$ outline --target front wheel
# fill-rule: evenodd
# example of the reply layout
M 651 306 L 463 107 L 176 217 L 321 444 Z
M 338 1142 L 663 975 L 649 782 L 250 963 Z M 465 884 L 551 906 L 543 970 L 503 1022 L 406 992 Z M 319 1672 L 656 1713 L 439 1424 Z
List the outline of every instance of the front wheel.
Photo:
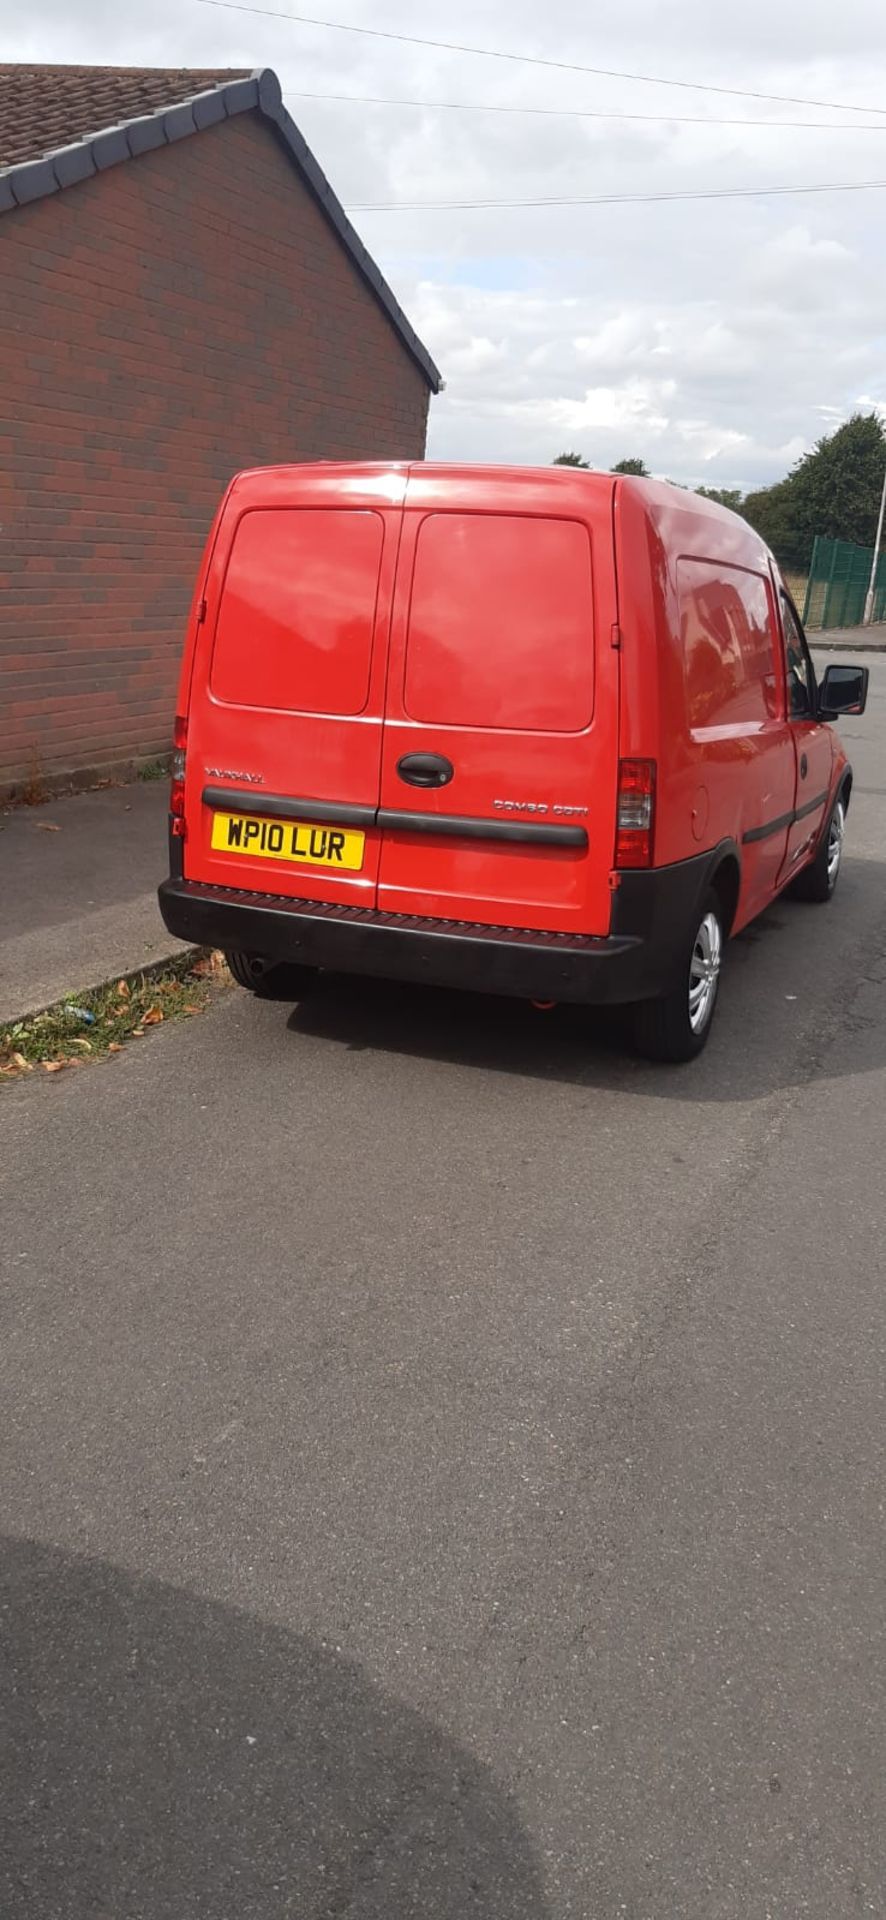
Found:
M 318 969 L 294 963 L 274 963 L 258 955 L 239 952 L 226 952 L 225 958 L 230 971 L 236 982 L 259 998 L 272 1000 L 295 1001 L 303 998 L 315 987 L 318 977 Z
M 660 1062 L 675 1064 L 691 1061 L 700 1054 L 708 1040 L 717 1002 L 725 936 L 722 904 L 712 889 L 702 900 L 695 932 L 688 951 L 679 986 L 670 995 L 638 1005 L 634 1010 L 634 1036 L 638 1051 L 647 1058 Z
M 844 845 L 846 808 L 842 793 L 836 800 L 814 860 L 796 877 L 791 890 L 795 898 L 816 903 L 825 903 L 832 898 L 838 881 Z

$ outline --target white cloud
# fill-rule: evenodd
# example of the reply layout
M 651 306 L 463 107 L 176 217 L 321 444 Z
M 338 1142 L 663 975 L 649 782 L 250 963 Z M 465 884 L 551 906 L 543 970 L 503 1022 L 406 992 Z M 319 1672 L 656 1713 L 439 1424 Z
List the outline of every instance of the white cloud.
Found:
M 487 337 L 474 336 L 468 342 L 452 346 L 448 359 L 449 379 L 470 373 L 487 373 L 490 369 L 502 365 L 507 357 L 507 345 L 502 341 L 494 341 Z
M 556 403 L 555 413 L 558 423 L 573 432 L 616 429 L 620 431 L 627 429 L 636 436 L 637 432 L 659 438 L 667 429 L 670 423 L 668 412 L 662 410 L 676 395 L 676 382 L 646 380 L 630 375 L 618 386 L 602 386 L 587 390 L 581 400 L 573 402 L 563 401 Z

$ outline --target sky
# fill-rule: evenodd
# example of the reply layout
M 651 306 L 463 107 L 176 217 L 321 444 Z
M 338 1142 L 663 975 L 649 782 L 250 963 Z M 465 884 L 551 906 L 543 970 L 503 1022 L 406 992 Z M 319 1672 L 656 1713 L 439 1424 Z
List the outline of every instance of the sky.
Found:
M 0 42 L 5 60 L 180 66 L 273 67 L 289 109 L 444 376 L 446 391 L 432 401 L 428 453 L 438 459 L 545 462 L 572 448 L 598 468 L 639 455 L 653 472 L 685 483 L 750 488 L 780 479 L 801 453 L 855 410 L 886 412 L 886 14 L 882 0 L 745 0 L 733 7 L 702 0 L 531 0 L 301 0 L 314 19 L 527 55 L 560 67 L 444 50 L 287 19 L 300 0 L 261 0 L 265 13 L 182 0 L 28 0 L 0 0 Z M 749 198 L 620 204 L 471 207 L 470 201 L 538 201 L 727 190 L 753 189 Z M 868 191 L 764 196 L 762 188 L 882 180 Z M 569 70 L 569 64 L 655 78 L 619 78 Z M 828 105 L 775 104 L 760 93 Z

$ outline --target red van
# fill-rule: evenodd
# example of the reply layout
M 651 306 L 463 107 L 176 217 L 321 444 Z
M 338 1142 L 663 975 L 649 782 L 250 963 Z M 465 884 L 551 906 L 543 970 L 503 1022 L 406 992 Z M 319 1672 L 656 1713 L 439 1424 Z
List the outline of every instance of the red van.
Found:
M 638 1044 L 653 1058 L 682 1061 L 700 1052 L 711 1030 L 724 943 L 791 884 L 808 899 L 827 901 L 837 880 L 852 773 L 829 720 L 865 708 L 867 671 L 833 664 L 819 687 L 800 622 L 769 551 L 742 518 L 687 491 L 653 482 L 573 470 L 322 463 L 243 473 L 231 483 L 212 529 L 190 620 L 180 682 L 171 805 L 171 874 L 159 891 L 165 925 L 184 940 L 224 948 L 237 981 L 259 994 L 303 996 L 322 967 L 561 1002 L 635 1004 Z

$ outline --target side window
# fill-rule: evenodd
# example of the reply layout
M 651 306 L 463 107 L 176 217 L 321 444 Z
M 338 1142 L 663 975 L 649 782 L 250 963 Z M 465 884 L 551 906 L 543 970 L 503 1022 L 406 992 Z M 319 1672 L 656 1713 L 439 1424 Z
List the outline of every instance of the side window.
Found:
M 691 733 L 697 737 L 718 729 L 738 729 L 766 722 L 780 712 L 779 642 L 768 580 L 754 572 L 692 556 L 678 559 L 677 576 L 688 722 Z
M 786 595 L 781 593 L 781 607 L 785 638 L 788 699 L 788 709 L 791 717 L 810 717 L 814 710 L 811 664 L 803 634 L 793 608 Z

